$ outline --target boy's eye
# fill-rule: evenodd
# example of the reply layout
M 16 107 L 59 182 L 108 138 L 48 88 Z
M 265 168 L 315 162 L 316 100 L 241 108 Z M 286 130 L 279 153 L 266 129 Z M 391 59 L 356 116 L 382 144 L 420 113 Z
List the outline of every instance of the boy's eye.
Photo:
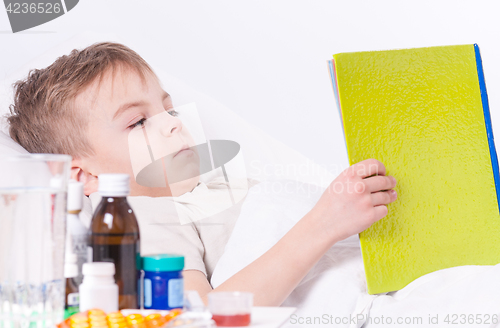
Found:
M 146 118 L 143 118 L 141 119 L 135 123 L 129 126 L 129 128 L 134 128 L 138 126 L 143 126 L 146 120 Z
M 173 110 L 167 112 L 169 113 L 169 114 L 175 117 L 177 117 L 179 113 L 177 111 Z
M 129 126 L 129 128 L 137 128 L 135 127 L 139 126 L 143 127 L 146 120 L 146 118 L 143 118 L 141 119 L 135 123 Z M 172 116 L 177 117 L 179 113 L 177 111 L 173 110 L 167 112 Z

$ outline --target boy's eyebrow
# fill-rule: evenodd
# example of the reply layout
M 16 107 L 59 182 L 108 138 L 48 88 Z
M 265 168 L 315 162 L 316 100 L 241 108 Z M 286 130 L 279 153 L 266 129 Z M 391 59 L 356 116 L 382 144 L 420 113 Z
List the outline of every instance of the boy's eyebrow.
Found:
M 126 111 L 131 108 L 141 106 L 146 104 L 146 102 L 144 101 L 135 101 L 137 102 L 132 102 L 121 105 L 118 109 L 113 116 L 112 120 L 114 120 L 121 115 Z M 162 97 L 162 101 L 163 101 L 169 97 L 171 96 L 166 92 L 164 90 Z

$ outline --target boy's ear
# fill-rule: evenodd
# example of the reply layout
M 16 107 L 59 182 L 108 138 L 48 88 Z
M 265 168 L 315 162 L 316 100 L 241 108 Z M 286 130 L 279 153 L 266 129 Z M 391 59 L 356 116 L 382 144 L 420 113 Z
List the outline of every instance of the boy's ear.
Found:
M 84 184 L 84 193 L 87 197 L 92 193 L 98 191 L 98 181 L 97 177 L 93 175 L 83 168 L 84 166 L 81 159 L 73 159 L 71 165 L 71 172 L 70 177 L 75 180 Z

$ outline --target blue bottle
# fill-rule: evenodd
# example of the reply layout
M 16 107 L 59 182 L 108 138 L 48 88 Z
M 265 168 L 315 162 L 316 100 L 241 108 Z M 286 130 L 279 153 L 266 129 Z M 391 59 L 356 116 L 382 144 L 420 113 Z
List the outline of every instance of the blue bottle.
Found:
M 183 307 L 184 283 L 182 273 L 184 266 L 184 257 L 180 255 L 170 254 L 163 254 L 152 256 L 142 257 L 142 267 L 144 271 L 144 284 L 143 288 L 144 294 L 144 309 L 168 310 Z

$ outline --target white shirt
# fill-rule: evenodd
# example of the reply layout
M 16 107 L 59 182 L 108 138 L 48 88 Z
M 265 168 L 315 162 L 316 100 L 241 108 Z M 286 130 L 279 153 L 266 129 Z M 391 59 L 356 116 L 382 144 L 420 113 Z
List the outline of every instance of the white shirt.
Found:
M 232 179 L 230 184 L 226 183 L 223 177 L 218 177 L 207 183 L 200 182 L 192 191 L 176 197 L 163 197 L 129 196 L 127 200 L 134 211 L 139 224 L 142 256 L 158 254 L 180 254 L 185 256 L 185 270 L 198 270 L 204 273 L 209 281 L 216 264 L 222 255 L 240 212 L 242 204 L 247 194 L 248 189 L 259 182 L 251 179 Z M 90 198 L 94 212 L 101 199 L 99 193 L 92 193 Z

